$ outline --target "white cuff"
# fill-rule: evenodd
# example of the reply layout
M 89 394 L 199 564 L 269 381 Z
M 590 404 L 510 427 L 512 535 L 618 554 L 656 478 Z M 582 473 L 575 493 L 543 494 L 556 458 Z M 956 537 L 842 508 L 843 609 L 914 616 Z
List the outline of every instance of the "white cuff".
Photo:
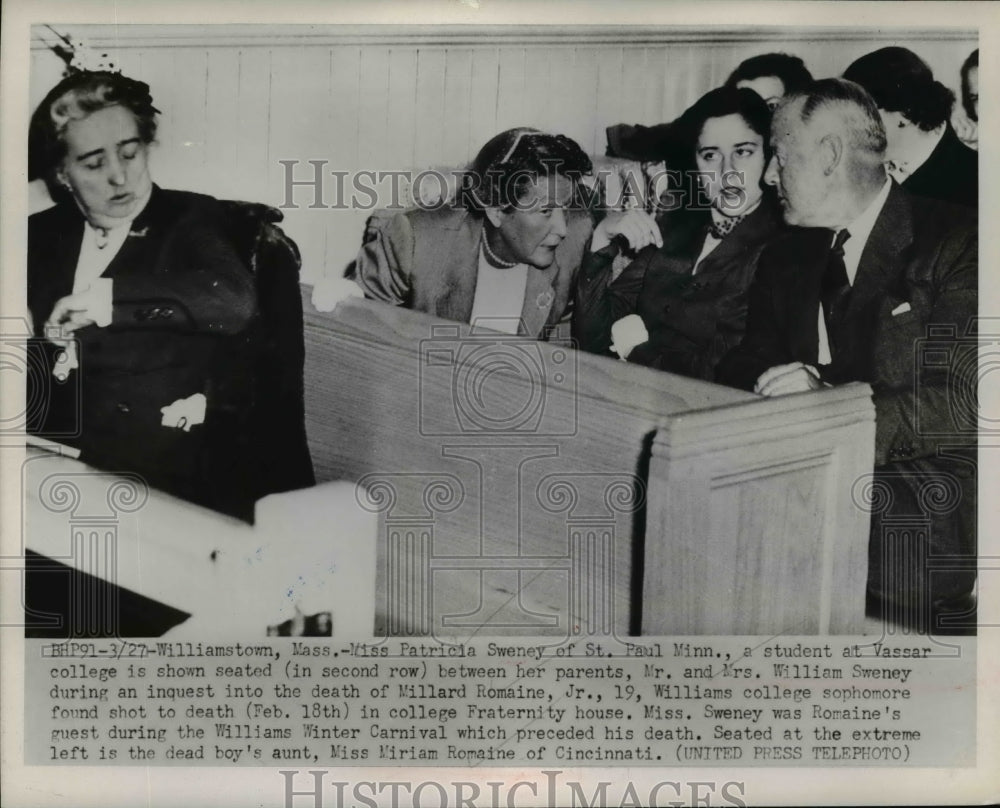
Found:
M 88 289 L 91 299 L 88 311 L 97 326 L 102 328 L 111 325 L 113 314 L 113 280 L 109 278 L 98 278 L 93 281 Z
M 611 332 L 612 341 L 611 350 L 618 354 L 621 359 L 626 359 L 633 349 L 637 346 L 648 341 L 649 337 L 647 330 L 641 317 L 636 314 L 632 314 L 618 320 L 612 325 Z
M 355 281 L 346 278 L 325 276 L 315 283 L 311 300 L 314 307 L 321 312 L 332 312 L 341 301 L 354 297 L 363 298 L 365 294 Z

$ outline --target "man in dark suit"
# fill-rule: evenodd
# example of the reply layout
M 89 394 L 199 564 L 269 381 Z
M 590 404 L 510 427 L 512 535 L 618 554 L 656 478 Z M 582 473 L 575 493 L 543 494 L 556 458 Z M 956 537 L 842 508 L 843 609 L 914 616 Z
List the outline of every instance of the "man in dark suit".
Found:
M 765 250 L 750 295 L 747 333 L 741 345 L 725 357 L 717 371 L 718 381 L 769 395 L 796 393 L 855 380 L 872 385 L 876 414 L 875 473 L 871 481 L 859 481 L 859 497 L 872 506 L 868 586 L 869 606 L 887 617 L 926 630 L 964 632 L 974 625 L 976 482 L 975 431 L 976 348 L 969 339 L 977 310 L 977 234 L 974 220 L 966 209 L 910 196 L 886 176 L 884 167 L 885 133 L 877 108 L 861 87 L 843 79 L 825 79 L 784 100 L 772 124 L 773 156 L 764 180 L 776 187 L 787 224 L 801 226 Z

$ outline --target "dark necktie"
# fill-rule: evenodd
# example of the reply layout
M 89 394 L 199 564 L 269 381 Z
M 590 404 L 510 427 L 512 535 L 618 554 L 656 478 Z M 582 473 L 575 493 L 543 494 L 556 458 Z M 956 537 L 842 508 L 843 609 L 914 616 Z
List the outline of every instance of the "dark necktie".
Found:
M 829 254 L 827 266 L 821 281 L 821 299 L 831 354 L 834 358 L 841 338 L 840 329 L 843 323 L 843 316 L 849 301 L 851 288 L 845 266 L 843 245 L 850 237 L 850 232 L 844 229 L 837 232 Z

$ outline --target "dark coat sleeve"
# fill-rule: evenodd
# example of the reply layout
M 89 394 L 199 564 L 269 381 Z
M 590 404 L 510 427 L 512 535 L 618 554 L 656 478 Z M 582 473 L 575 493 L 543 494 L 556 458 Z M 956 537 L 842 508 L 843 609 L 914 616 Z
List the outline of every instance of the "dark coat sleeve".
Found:
M 395 305 L 409 305 L 412 295 L 412 280 L 414 248 L 414 232 L 409 220 L 404 211 L 393 215 L 375 214 L 368 221 L 363 245 L 355 261 L 354 278 L 368 298 Z
M 636 302 L 642 289 L 649 257 L 655 248 L 650 247 L 643 251 L 612 281 L 611 277 L 614 258 L 618 255 L 618 247 L 612 243 L 598 252 L 585 254 L 578 274 L 574 298 L 572 332 L 580 350 L 606 355 L 610 353 L 611 327 L 619 319 L 635 312 Z
M 977 277 L 978 257 L 978 238 L 974 227 L 959 227 L 945 237 L 926 276 L 907 279 L 913 293 L 915 310 L 894 318 L 888 310 L 898 302 L 891 297 L 884 302 L 877 337 L 873 388 L 876 411 L 876 464 L 938 454 L 939 448 L 974 443 L 976 427 L 978 368 L 974 323 L 978 309 Z M 925 300 L 930 313 L 918 312 Z
M 238 333 L 248 325 L 257 310 L 253 277 L 224 232 L 221 214 L 214 204 L 201 206 L 184 216 L 167 236 L 150 272 L 132 271 L 115 274 L 113 278 L 113 307 L 111 329 L 159 329 L 225 335 Z
M 781 302 L 788 289 L 779 255 L 774 255 L 775 251 L 765 250 L 748 294 L 748 310 L 746 331 L 739 345 L 725 355 L 716 367 L 715 379 L 718 383 L 752 391 L 759 376 L 770 367 L 792 361 L 783 322 L 786 308 Z

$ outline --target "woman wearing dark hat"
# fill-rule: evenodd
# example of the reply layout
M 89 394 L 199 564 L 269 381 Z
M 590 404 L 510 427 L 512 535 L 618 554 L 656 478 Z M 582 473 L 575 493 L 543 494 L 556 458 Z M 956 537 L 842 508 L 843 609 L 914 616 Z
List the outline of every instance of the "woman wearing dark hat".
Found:
M 252 520 L 254 500 L 262 494 L 255 473 L 251 427 L 252 383 L 248 345 L 258 311 L 254 277 L 233 243 L 221 203 L 205 195 L 161 189 L 150 180 L 149 153 L 156 131 L 156 111 L 146 84 L 110 71 L 73 72 L 48 93 L 32 117 L 30 143 L 33 173 L 44 178 L 56 205 L 29 218 L 27 293 L 34 326 L 34 371 L 28 380 L 29 432 L 78 447 L 81 459 L 100 468 L 138 473 L 153 486 L 222 511 Z
M 978 208 L 978 154 L 960 141 L 949 121 L 955 99 L 953 92 L 936 80 L 928 66 L 913 51 L 900 47 L 886 47 L 863 56 L 850 65 L 842 77 L 862 86 L 874 99 L 884 123 L 887 139 L 886 159 L 889 172 L 907 191 L 916 195 Z

